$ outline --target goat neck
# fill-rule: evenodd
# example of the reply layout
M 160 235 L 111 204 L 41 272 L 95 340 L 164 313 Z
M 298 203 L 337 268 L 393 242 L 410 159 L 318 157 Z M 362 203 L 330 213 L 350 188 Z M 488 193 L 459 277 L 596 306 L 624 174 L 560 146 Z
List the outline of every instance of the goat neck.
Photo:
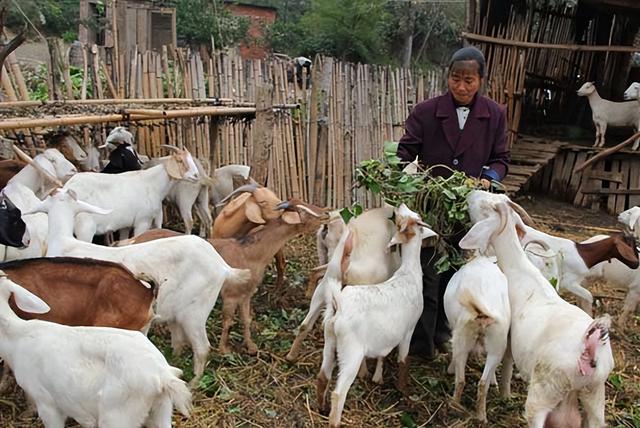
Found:
M 508 287 L 509 295 L 512 304 L 512 308 L 518 307 L 525 302 L 533 295 L 545 295 L 549 297 L 557 297 L 557 293 L 540 272 L 528 259 L 520 243 L 516 230 L 516 226 L 512 216 L 508 215 L 506 221 L 506 226 L 502 231 L 493 235 L 491 239 L 491 245 L 493 246 L 497 259 L 497 264 L 507 278 L 510 286 Z
M 238 238 L 233 238 L 243 248 L 246 260 L 262 261 L 266 265 L 285 244 L 290 239 L 297 235 L 309 232 L 316 229 L 321 222 L 309 217 L 305 217 L 305 220 L 299 224 L 291 224 L 287 223 L 281 218 L 270 220 L 263 226 L 259 226 L 256 231 L 247 234 Z M 212 239 L 208 241 L 217 249 L 221 247 L 227 239 Z
M 638 266 L 638 259 L 634 244 L 628 243 L 622 233 L 617 233 L 612 236 L 595 242 L 587 243 L 575 243 L 577 252 L 584 261 L 588 269 L 601 262 L 610 260 L 613 258 L 617 259 L 630 268 L 635 270 Z M 629 244 L 630 248 L 636 254 L 635 260 L 631 260 L 620 254 L 616 243 L 622 240 L 624 244 Z
M 69 204 L 63 203 L 55 203 L 50 207 L 48 214 L 48 219 L 47 246 L 48 244 L 47 253 L 48 257 L 64 255 L 64 241 L 68 239 L 74 239 L 74 230 L 76 211 Z
M 420 256 L 422 240 L 418 232 L 409 239 L 405 243 L 401 244 L 401 263 L 398 270 L 413 272 L 418 272 L 422 273 L 422 269 L 420 261 Z

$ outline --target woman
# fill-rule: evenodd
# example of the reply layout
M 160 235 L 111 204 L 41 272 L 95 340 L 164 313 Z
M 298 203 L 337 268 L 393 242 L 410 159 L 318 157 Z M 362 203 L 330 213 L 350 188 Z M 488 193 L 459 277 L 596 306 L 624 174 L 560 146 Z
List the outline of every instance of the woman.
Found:
M 489 188 L 491 181 L 501 181 L 507 173 L 509 157 L 506 136 L 506 113 L 505 108 L 478 93 L 484 81 L 485 73 L 485 60 L 482 52 L 473 47 L 465 47 L 455 52 L 451 58 L 447 82 L 448 90 L 445 94 L 427 100 L 416 105 L 405 122 L 405 133 L 400 141 L 397 154 L 403 160 L 409 162 L 417 157 L 422 166 L 444 165 L 452 169 L 464 172 L 469 176 L 479 178 L 483 186 Z M 412 353 L 430 358 L 435 355 L 435 348 L 444 346 L 451 336 L 444 312 L 442 301 L 446 285 L 453 274 L 452 270 L 437 275 L 434 264 L 438 257 L 434 257 L 433 248 L 425 248 L 422 252 L 424 310 L 413 336 Z M 432 169 L 433 176 L 449 176 L 452 172 L 446 168 L 437 168 Z

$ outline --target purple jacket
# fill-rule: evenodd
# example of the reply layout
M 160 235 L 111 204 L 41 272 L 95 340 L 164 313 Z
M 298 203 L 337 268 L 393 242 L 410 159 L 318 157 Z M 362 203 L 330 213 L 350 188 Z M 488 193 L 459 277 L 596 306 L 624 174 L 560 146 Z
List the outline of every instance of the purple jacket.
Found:
M 411 162 L 419 155 L 419 160 L 423 166 L 442 164 L 456 170 L 460 170 L 473 177 L 484 177 L 499 181 L 507 174 L 509 158 L 506 137 L 506 114 L 505 109 L 487 97 L 476 95 L 463 130 L 459 129 L 458 119 L 452 95 L 448 92 L 443 95 L 424 101 L 416 105 L 405 122 L 405 135 L 401 138 L 397 153 L 402 160 Z M 434 175 L 450 176 L 449 171 L 443 168 L 433 170 Z

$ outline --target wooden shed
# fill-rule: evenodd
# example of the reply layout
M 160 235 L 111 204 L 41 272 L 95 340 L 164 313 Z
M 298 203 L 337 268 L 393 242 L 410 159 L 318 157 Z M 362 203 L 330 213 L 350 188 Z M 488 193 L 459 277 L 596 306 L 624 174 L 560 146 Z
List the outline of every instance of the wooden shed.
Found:
M 640 50 L 640 0 L 468 0 L 467 31 L 462 34 L 468 42 L 478 46 L 486 53 L 488 76 L 487 94 L 507 106 L 512 158 L 512 165 L 505 181 L 508 191 L 516 191 L 522 187 L 545 192 L 571 201 L 578 205 L 594 208 L 605 208 L 613 214 L 640 203 L 640 153 L 625 150 L 603 159 L 583 171 L 577 172 L 575 168 L 603 149 L 579 144 L 569 144 L 544 138 L 534 138 L 519 134 L 522 117 L 530 129 L 551 124 L 591 126 L 591 111 L 587 100 L 577 96 L 576 91 L 584 82 L 594 81 L 601 97 L 621 102 L 624 89 L 637 77 L 637 67 L 633 67 L 633 58 Z
M 640 0 L 509 0 L 501 1 L 481 0 L 468 0 L 467 31 L 462 34 L 467 41 L 481 47 L 487 57 L 489 76 L 488 93 L 495 99 L 509 107 L 509 127 L 513 143 L 522 115 L 533 118 L 542 114 L 546 122 L 579 124 L 588 122 L 587 112 L 588 106 L 577 97 L 576 91 L 585 81 L 594 81 L 602 97 L 619 101 L 632 76 L 631 63 L 632 54 L 640 49 L 637 43 L 640 24 Z
M 96 44 L 108 48 L 114 47 L 114 37 L 118 38 L 118 48 L 123 51 L 132 51 L 136 46 L 139 52 L 150 50 L 161 51 L 163 45 L 171 45 L 176 46 L 177 37 L 176 28 L 176 11 L 169 1 L 156 0 L 80 0 L 80 21 L 79 38 L 81 43 L 88 45 Z M 116 20 L 112 20 L 115 15 Z

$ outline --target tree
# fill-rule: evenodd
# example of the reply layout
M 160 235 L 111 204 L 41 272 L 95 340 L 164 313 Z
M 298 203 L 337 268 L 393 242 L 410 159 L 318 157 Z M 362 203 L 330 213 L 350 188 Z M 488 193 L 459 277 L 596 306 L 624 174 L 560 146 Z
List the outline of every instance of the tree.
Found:
M 179 37 L 191 46 L 210 45 L 212 35 L 217 48 L 229 46 L 241 40 L 245 37 L 249 24 L 249 19 L 235 16 L 225 9 L 222 0 L 175 0 L 177 28 Z
M 79 22 L 79 0 L 21 0 L 19 4 L 22 11 L 37 28 L 42 33 L 46 36 L 52 36 L 61 37 L 68 41 L 76 40 Z M 11 28 L 20 27 L 24 24 L 25 20 L 21 12 L 15 7 L 11 7 L 7 18 L 6 25 Z
M 315 52 L 305 52 L 308 54 L 321 53 L 352 62 L 375 62 L 385 59 L 385 47 L 381 33 L 386 14 L 384 6 L 385 0 L 314 0 L 310 11 L 301 17 L 300 23 L 308 40 L 308 45 L 313 48 Z

